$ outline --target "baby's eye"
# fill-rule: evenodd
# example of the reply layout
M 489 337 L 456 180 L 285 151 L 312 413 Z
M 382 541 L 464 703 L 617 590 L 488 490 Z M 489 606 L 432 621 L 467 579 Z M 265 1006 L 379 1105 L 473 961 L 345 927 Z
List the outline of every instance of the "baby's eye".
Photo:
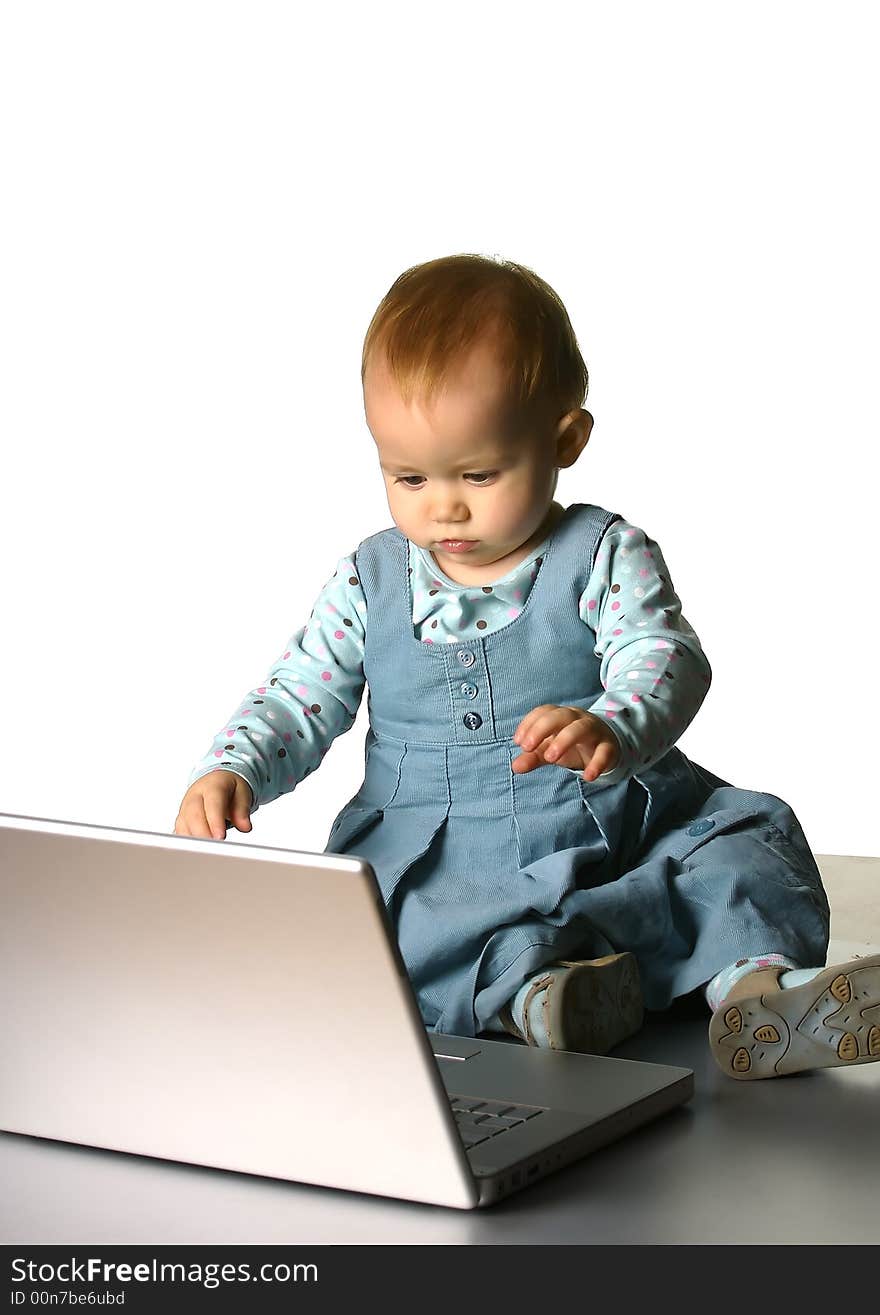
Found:
M 491 471 L 490 472 L 466 473 L 463 478 L 479 482 L 477 486 L 481 486 L 486 482 L 492 479 L 498 472 Z M 396 477 L 395 483 L 402 483 L 406 486 L 412 488 L 418 488 L 424 477 L 416 476 L 408 476 L 406 477 Z

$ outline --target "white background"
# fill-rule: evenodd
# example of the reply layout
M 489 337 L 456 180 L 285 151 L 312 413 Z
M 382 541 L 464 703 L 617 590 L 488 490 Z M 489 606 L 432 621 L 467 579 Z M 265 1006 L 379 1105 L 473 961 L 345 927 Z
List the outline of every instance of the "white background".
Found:
M 391 521 L 363 409 L 359 374 L 362 339 L 378 302 L 404 267 L 459 250 L 501 255 L 535 268 L 564 299 L 589 370 L 594 436 L 575 468 L 561 473 L 558 500 L 595 502 L 642 526 L 660 544 L 684 610 L 713 665 L 713 687 L 679 747 L 730 783 L 779 795 L 793 805 L 815 852 L 880 855 L 876 790 L 878 321 L 877 58 L 873 3 L 470 3 L 307 6 L 293 3 L 34 3 L 4 7 L 0 22 L 2 486 L 0 553 L 2 575 L 0 811 L 170 832 L 189 772 L 307 615 L 340 555 Z M 361 782 L 366 699 L 355 726 L 296 791 L 257 812 L 248 841 L 321 851 L 332 819 Z

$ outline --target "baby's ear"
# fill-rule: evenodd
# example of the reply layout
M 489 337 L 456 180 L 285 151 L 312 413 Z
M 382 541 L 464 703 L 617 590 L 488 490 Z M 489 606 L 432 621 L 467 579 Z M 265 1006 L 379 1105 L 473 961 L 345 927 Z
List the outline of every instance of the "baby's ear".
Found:
M 594 421 L 592 415 L 582 408 L 567 413 L 560 422 L 557 432 L 557 465 L 563 468 L 569 467 L 575 463 L 589 440 Z

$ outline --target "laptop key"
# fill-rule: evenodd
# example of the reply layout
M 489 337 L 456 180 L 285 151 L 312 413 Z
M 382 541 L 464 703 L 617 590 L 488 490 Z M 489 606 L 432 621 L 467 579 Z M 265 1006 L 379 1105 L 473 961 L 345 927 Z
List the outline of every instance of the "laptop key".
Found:
M 501 1115 L 509 1112 L 516 1107 L 510 1102 L 488 1100 L 484 1100 L 480 1107 L 480 1112 L 489 1115 Z
M 500 1120 L 495 1125 L 496 1131 L 500 1131 L 499 1123 L 504 1123 L 506 1128 L 518 1123 L 524 1123 L 545 1111 L 534 1105 L 513 1105 L 508 1101 L 479 1101 L 469 1095 L 451 1095 L 450 1102 L 456 1121 L 465 1118 L 471 1125 L 486 1124 L 492 1119 Z
M 505 1131 L 514 1125 L 508 1121 L 492 1116 L 487 1116 L 480 1121 L 478 1126 L 481 1130 L 486 1129 L 490 1129 L 496 1132 Z
M 520 1120 L 528 1120 L 543 1112 L 542 1108 L 519 1104 L 515 1104 L 509 1101 L 481 1100 L 451 1093 L 449 1097 L 453 1110 L 483 1115 L 492 1115 Z
M 478 1134 L 486 1138 L 507 1130 L 514 1125 L 500 1122 L 496 1123 L 487 1119 L 478 1123 L 456 1120 L 459 1131 Z
M 487 1123 L 486 1119 L 479 1120 L 467 1115 L 457 1115 L 456 1120 L 457 1126 L 462 1129 L 466 1129 L 474 1131 L 479 1131 L 482 1129 L 488 1136 Z

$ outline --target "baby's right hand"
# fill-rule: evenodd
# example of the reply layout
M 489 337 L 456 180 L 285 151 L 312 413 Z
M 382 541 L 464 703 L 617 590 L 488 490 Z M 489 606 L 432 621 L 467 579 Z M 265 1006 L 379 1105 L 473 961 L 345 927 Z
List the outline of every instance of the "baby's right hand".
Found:
M 202 838 L 225 839 L 227 821 L 244 833 L 253 829 L 249 817 L 252 793 L 246 781 L 238 775 L 221 769 L 215 769 L 196 780 L 187 790 L 182 800 L 174 827 L 174 834 Z

